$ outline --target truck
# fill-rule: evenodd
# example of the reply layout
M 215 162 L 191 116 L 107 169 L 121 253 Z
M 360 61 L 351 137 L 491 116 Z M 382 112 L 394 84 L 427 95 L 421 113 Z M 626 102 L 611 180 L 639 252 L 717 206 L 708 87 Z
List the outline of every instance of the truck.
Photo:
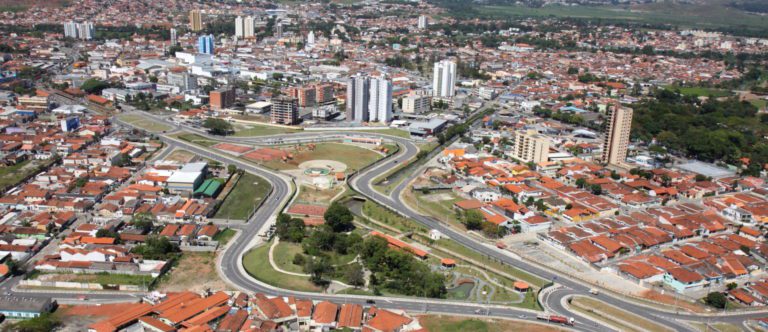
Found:
M 593 288 L 589 290 L 590 293 L 594 295 L 598 295 L 599 294 L 599 290 L 595 288 Z
M 573 326 L 575 321 L 573 317 L 569 318 L 562 316 L 546 314 L 541 314 L 537 316 L 537 320 L 542 320 L 553 323 L 566 325 Z

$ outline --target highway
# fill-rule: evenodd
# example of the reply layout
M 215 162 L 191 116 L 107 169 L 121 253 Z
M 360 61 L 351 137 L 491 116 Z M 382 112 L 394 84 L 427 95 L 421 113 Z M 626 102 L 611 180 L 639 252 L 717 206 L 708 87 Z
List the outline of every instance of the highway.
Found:
M 202 130 L 180 126 L 161 117 L 142 112 L 144 116 L 167 124 L 175 129 L 157 136 L 170 147 L 188 150 L 200 156 L 228 164 L 233 164 L 247 172 L 260 176 L 270 182 L 272 190 L 264 203 L 254 214 L 220 256 L 220 273 L 227 282 L 241 290 L 281 296 L 294 296 L 316 300 L 327 300 L 339 303 L 357 303 L 363 305 L 371 298 L 363 296 L 308 293 L 277 288 L 254 279 L 243 268 L 242 259 L 245 253 L 261 242 L 260 233 L 271 225 L 293 195 L 294 189 L 290 176 L 249 163 L 225 153 L 219 152 L 174 138 L 168 134 L 184 129 L 220 141 L 260 144 L 291 143 L 298 141 L 327 140 L 340 132 L 308 132 L 258 137 L 223 137 L 211 136 Z M 557 314 L 576 318 L 574 329 L 585 331 L 608 331 L 612 330 L 571 311 L 565 304 L 570 296 L 592 296 L 588 290 L 594 287 L 556 274 L 548 269 L 516 258 L 507 252 L 485 243 L 480 242 L 430 217 L 421 215 L 401 201 L 400 194 L 418 173 L 414 173 L 387 196 L 377 191 L 371 186 L 374 180 L 399 164 L 412 160 L 420 150 L 411 140 L 387 135 L 363 132 L 348 132 L 349 135 L 383 138 L 396 143 L 401 147 L 397 153 L 382 160 L 351 177 L 349 181 L 351 187 L 364 196 L 432 229 L 436 229 L 463 246 L 514 267 L 556 283 L 557 289 L 546 294 L 543 303 L 544 307 Z M 431 299 L 388 297 L 375 297 L 376 305 L 385 308 L 403 309 L 413 312 L 425 312 L 458 315 L 490 316 L 515 319 L 534 320 L 537 312 L 513 307 Z M 702 322 L 726 322 L 739 325 L 746 319 L 767 316 L 766 311 L 733 314 L 721 316 L 709 316 L 670 312 L 603 291 L 598 298 L 611 305 L 631 312 L 678 331 L 691 331 L 695 329 L 679 320 L 688 320 Z M 132 126 L 128 123 L 115 119 L 117 123 Z M 54 297 L 66 297 L 60 294 L 48 294 Z

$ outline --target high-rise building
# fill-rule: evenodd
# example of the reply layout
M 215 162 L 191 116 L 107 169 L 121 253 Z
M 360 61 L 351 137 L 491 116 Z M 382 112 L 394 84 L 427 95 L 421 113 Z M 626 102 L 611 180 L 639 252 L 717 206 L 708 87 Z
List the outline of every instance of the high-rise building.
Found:
M 175 28 L 171 28 L 170 31 L 170 40 L 171 46 L 176 46 L 178 41 L 177 38 L 177 31 Z
M 526 131 L 518 131 L 515 135 L 515 145 L 511 152 L 513 157 L 523 162 L 528 162 L 539 163 L 548 161 L 550 141 L 546 136 L 538 134 L 536 131 L 530 130 Z
M 315 35 L 313 31 L 310 31 L 307 36 L 307 44 L 310 45 L 314 45 L 315 43 Z
M 219 110 L 228 108 L 235 104 L 235 89 L 220 89 L 218 90 L 214 90 L 209 93 L 209 102 L 211 109 L 215 110 Z
M 205 54 L 214 54 L 214 39 L 213 35 L 203 35 L 198 38 L 198 53 Z
M 632 108 L 623 107 L 617 104 L 608 107 L 607 112 L 608 121 L 605 133 L 605 139 L 603 147 L 602 162 L 611 165 L 619 165 L 625 163 L 629 143 L 633 112 Z
M 350 78 L 347 88 L 347 120 L 354 122 L 377 122 L 386 123 L 391 121 L 392 117 L 392 82 L 383 76 L 375 77 L 363 76 L 359 74 Z
M 424 15 L 420 15 L 418 19 L 418 29 L 427 29 L 428 25 L 428 17 Z
M 369 117 L 369 122 L 389 123 L 392 119 L 392 82 L 383 76 L 378 77 L 371 77 L 370 82 Z
M 74 38 L 74 39 L 78 38 L 77 27 L 77 23 L 70 21 L 71 22 L 64 23 L 64 36 L 70 38 Z
M 433 96 L 437 98 L 450 98 L 454 96 L 455 87 L 457 74 L 456 63 L 450 60 L 443 60 L 434 64 L 433 77 Z
M 315 86 L 316 90 L 316 100 L 317 104 L 323 105 L 329 103 L 336 101 L 335 100 L 334 89 L 333 85 L 328 83 L 320 84 Z
M 403 99 L 402 111 L 405 113 L 417 114 L 427 112 L 430 110 L 431 97 L 424 95 L 410 94 Z
M 290 95 L 294 98 L 296 98 L 300 107 L 305 107 L 314 106 L 316 103 L 316 88 L 313 86 L 304 86 L 300 87 L 290 88 Z
M 85 21 L 87 22 L 77 23 L 73 21 L 64 24 L 64 33 L 65 37 L 73 38 L 77 39 L 90 40 L 94 38 L 95 32 L 94 26 L 91 22 Z
M 297 124 L 299 119 L 298 102 L 296 98 L 285 96 L 281 96 L 273 99 L 272 98 L 271 120 L 272 123 L 288 125 L 292 125 Z
M 251 16 L 247 16 L 244 20 L 244 33 L 243 37 L 246 38 L 251 38 L 255 36 L 255 32 L 256 20 L 255 18 Z
M 239 38 L 243 38 L 245 29 L 244 25 L 244 21 L 243 17 L 239 16 L 238 15 L 235 19 L 235 36 Z
M 368 110 L 370 87 L 368 78 L 359 74 L 350 78 L 347 85 L 346 114 L 346 120 L 353 122 L 368 122 Z
M 283 27 L 282 22 L 278 22 L 275 27 L 275 35 L 278 39 L 283 37 Z
M 190 30 L 195 32 L 200 31 L 203 29 L 202 18 L 201 12 L 198 10 L 191 10 L 189 14 L 190 26 Z

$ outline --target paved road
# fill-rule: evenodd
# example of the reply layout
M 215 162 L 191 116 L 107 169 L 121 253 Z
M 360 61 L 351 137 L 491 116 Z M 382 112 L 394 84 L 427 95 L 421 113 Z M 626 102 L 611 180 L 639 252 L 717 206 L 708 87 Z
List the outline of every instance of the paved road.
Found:
M 349 132 L 350 136 L 383 137 L 401 145 L 400 152 L 381 161 L 351 178 L 350 185 L 363 195 L 433 229 L 437 229 L 462 245 L 480 253 L 548 280 L 552 280 L 563 287 L 546 296 L 544 306 L 557 313 L 578 318 L 574 329 L 589 331 L 604 331 L 609 329 L 572 312 L 562 305 L 570 297 L 576 295 L 590 296 L 589 291 L 590 287 L 579 282 L 558 276 L 549 270 L 515 258 L 491 245 L 480 242 L 429 217 L 420 215 L 401 201 L 399 193 L 406 188 L 405 183 L 418 174 L 413 174 L 404 184 L 397 187 L 392 195 L 387 196 L 373 189 L 372 181 L 395 166 L 395 162 L 402 163 L 416 156 L 418 149 L 414 143 L 403 138 L 364 132 Z M 273 189 L 265 202 L 221 255 L 221 274 L 232 284 L 243 290 L 282 296 L 294 296 L 345 303 L 356 303 L 365 305 L 368 298 L 363 296 L 308 293 L 280 289 L 255 280 L 244 271 L 242 264 L 242 256 L 259 241 L 258 234 L 274 222 L 275 217 L 290 199 L 293 193 L 291 179 L 287 176 L 243 161 L 226 154 L 213 151 L 164 135 L 159 136 L 171 148 L 182 148 L 198 155 L 224 163 L 233 164 L 246 171 L 262 177 L 271 183 Z M 490 306 L 441 300 L 385 297 L 375 297 L 376 305 L 385 308 L 398 308 L 415 312 L 424 311 L 447 314 L 485 315 L 517 319 L 535 320 L 535 311 L 499 306 Z M 707 322 L 708 317 L 688 314 L 678 315 L 632 302 L 625 298 L 603 292 L 600 299 L 619 308 L 625 309 L 679 331 L 692 330 L 690 326 L 680 323 L 678 319 Z M 226 137 L 226 141 L 260 144 L 292 143 L 298 140 L 322 140 L 339 133 L 317 132 L 300 133 L 249 138 Z M 765 316 L 764 312 L 758 313 L 740 314 L 714 318 L 711 320 L 740 324 L 744 319 Z M 170 123 L 164 118 L 141 112 L 148 117 L 171 125 L 174 132 L 183 128 L 179 125 Z M 187 128 L 182 129 L 208 136 L 204 131 Z

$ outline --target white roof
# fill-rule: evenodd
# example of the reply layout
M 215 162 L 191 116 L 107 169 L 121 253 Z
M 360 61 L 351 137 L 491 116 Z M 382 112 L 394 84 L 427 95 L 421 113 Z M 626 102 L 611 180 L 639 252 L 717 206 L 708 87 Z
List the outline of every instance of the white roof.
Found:
M 177 171 L 172 174 L 167 180 L 168 183 L 193 183 L 201 176 L 202 172 L 193 172 Z

